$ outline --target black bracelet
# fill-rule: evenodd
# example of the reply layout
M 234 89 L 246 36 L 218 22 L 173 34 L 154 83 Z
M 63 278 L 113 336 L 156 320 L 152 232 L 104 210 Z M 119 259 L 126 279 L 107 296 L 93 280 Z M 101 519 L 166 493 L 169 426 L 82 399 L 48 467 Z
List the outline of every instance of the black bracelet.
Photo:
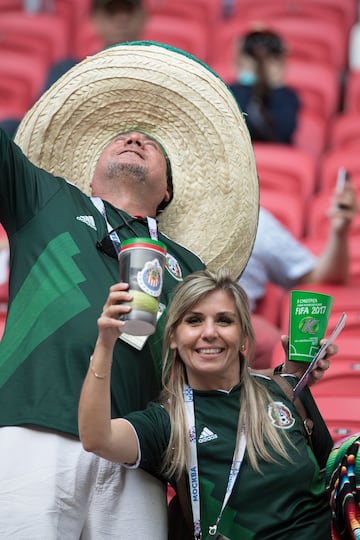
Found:
M 283 363 L 275 367 L 273 373 L 275 374 L 273 375 L 281 374 L 285 364 Z

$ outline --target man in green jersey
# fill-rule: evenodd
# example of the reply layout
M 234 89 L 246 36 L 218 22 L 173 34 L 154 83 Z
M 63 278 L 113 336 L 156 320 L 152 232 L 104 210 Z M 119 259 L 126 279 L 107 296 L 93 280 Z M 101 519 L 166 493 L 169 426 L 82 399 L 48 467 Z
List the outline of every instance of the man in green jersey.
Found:
M 120 241 L 135 236 L 158 237 L 168 249 L 163 291 L 160 300 L 161 309 L 165 311 L 175 284 L 188 274 L 204 267 L 229 267 L 234 277 L 240 274 L 249 257 L 256 230 L 258 207 L 258 185 L 254 157 L 245 123 L 232 96 L 222 81 L 208 68 L 187 55 L 149 42 L 119 45 L 86 59 L 69 71 L 44 94 L 25 117 L 18 130 L 15 143 L 0 133 L 0 217 L 10 242 L 10 286 L 8 318 L 0 349 L 0 537 L 35 540 L 105 538 L 160 540 L 167 538 L 165 485 L 143 471 L 133 471 L 83 452 L 78 436 L 77 409 L 80 390 L 97 337 L 96 322 L 110 285 L 118 280 L 117 252 Z M 142 408 L 159 393 L 163 316 L 159 317 L 155 334 L 146 339 L 123 335 L 116 342 L 112 372 L 111 416 L 118 417 Z

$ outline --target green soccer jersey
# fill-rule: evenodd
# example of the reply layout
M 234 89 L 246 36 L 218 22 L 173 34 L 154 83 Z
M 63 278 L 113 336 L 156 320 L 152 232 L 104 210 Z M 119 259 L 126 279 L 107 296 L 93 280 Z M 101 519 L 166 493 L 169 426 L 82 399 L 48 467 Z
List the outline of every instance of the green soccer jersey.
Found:
M 10 294 L 8 317 L 5 333 L 0 343 L 0 425 L 34 424 L 78 436 L 77 410 L 80 391 L 97 336 L 97 320 L 102 310 L 110 286 L 118 280 L 118 261 L 97 249 L 95 244 L 108 234 L 105 220 L 89 198 L 73 185 L 32 165 L 13 142 L 0 130 L 0 217 L 9 237 L 11 252 Z M 151 399 L 155 399 L 160 390 L 160 370 L 163 315 L 159 320 L 155 334 L 149 337 L 141 351 L 119 339 L 115 347 L 112 377 L 112 414 L 116 417 L 144 407 Z M 204 263 L 195 255 L 160 233 L 158 238 L 167 245 L 168 254 L 161 303 L 167 307 L 174 286 L 188 273 L 204 268 Z M 150 237 L 146 221 L 134 220 L 105 202 L 107 218 L 113 228 L 122 224 L 121 216 L 131 221 L 131 230 L 124 225 L 119 231 L 120 240 L 135 236 Z
M 275 382 L 266 377 L 259 377 L 260 381 L 268 387 L 273 399 L 268 411 L 271 421 L 280 429 L 287 430 L 293 445 L 287 444 L 290 462 L 276 455 L 276 464 L 260 461 L 261 475 L 250 467 L 246 453 L 231 495 L 220 522 L 218 532 L 233 540 L 290 540 L 330 540 L 330 516 L 323 478 L 313 453 L 305 440 L 301 418 L 293 405 Z M 235 445 L 241 388 L 237 386 L 229 393 L 218 391 L 194 391 L 194 400 L 200 488 L 201 522 L 203 537 L 207 537 L 208 528 L 215 523 L 223 502 Z M 133 413 L 126 418 L 134 425 L 139 437 L 141 452 L 141 466 L 155 475 L 159 470 L 164 449 L 169 438 L 170 424 L 167 412 L 158 404 L 150 404 L 145 412 Z

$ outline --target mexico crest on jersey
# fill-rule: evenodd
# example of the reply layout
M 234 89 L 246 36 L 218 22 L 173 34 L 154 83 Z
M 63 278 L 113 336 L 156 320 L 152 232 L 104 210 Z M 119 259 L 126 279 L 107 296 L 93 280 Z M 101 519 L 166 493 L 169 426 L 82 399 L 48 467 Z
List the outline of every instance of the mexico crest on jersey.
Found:
M 268 414 L 271 421 L 274 426 L 278 428 L 285 429 L 290 429 L 294 425 L 295 421 L 289 408 L 282 402 L 277 401 L 275 402 L 271 402 L 268 407 Z
M 169 272 L 176 280 L 181 281 L 182 279 L 182 273 L 181 268 L 177 260 L 173 256 L 168 253 L 166 255 L 166 262 L 165 266 L 166 268 Z

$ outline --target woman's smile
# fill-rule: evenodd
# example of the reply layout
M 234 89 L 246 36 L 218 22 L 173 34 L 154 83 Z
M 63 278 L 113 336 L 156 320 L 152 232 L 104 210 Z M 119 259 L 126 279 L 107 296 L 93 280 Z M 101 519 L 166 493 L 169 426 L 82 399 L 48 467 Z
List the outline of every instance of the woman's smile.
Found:
M 239 356 L 241 345 L 243 341 L 240 330 L 240 323 L 234 301 L 231 296 L 221 289 L 209 294 L 199 302 L 185 315 L 176 328 L 173 344 L 177 349 L 186 367 L 188 382 L 193 388 L 204 389 L 219 388 L 219 382 L 223 388 L 232 387 L 239 382 L 240 371 Z

